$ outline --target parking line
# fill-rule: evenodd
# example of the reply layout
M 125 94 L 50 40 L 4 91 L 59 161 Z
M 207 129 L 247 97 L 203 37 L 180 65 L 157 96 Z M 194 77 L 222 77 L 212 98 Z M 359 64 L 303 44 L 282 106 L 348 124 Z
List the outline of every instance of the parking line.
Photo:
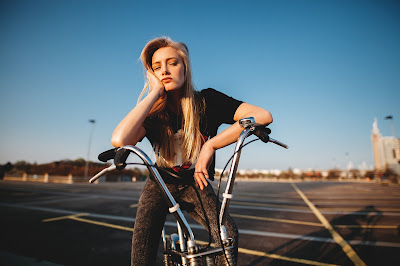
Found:
M 88 213 L 78 213 L 80 214 L 76 214 L 64 216 L 53 218 L 45 219 L 41 221 L 44 222 L 50 222 L 60 220 L 66 219 L 70 219 L 81 216 L 86 216 L 90 214 Z
M 252 206 L 269 207 L 275 207 L 283 209 L 286 208 L 291 209 L 289 208 L 303 209 L 307 209 L 307 206 L 303 206 L 299 205 L 296 206 L 287 204 L 276 204 L 264 203 L 250 202 L 246 202 L 232 201 L 232 204 L 247 206 Z
M 323 225 L 319 223 L 308 222 L 302 221 L 291 220 L 283 219 L 270 218 L 266 217 L 253 216 L 237 214 L 230 214 L 230 216 L 240 218 L 244 218 L 257 220 L 270 221 L 286 223 L 296 224 L 312 226 L 323 227 Z
M 347 242 L 343 239 L 341 235 L 337 233 L 330 223 L 328 221 L 322 214 L 314 205 L 297 186 L 293 183 L 291 183 L 292 186 L 306 203 L 309 207 L 324 226 L 330 233 L 337 244 L 339 244 L 342 248 L 342 249 L 352 262 L 356 265 L 366 265 Z
M 133 232 L 133 228 L 116 225 L 108 223 L 101 222 L 97 221 L 91 220 L 75 217 L 72 217 L 68 219 L 70 219 L 82 222 L 84 222 L 97 225 L 113 228 L 122 230 L 129 231 Z
M 275 254 L 271 254 L 264 252 L 252 250 L 241 248 L 239 248 L 239 252 L 242 253 L 259 256 L 260 257 L 267 257 L 269 258 L 283 260 L 298 263 L 309 265 L 326 266 L 338 266 L 334 264 L 329 264 L 320 262 L 303 259 L 293 258 L 288 257 L 280 255 Z
M 355 228 L 372 229 L 397 229 L 398 227 L 399 226 L 383 225 L 333 225 L 333 227 L 338 228 Z
M 310 226 L 320 227 L 324 227 L 324 225 L 320 223 L 316 223 L 303 221 L 294 220 L 282 219 L 273 218 L 265 217 L 255 216 L 236 214 L 230 214 L 230 216 L 238 218 L 251 219 L 256 220 L 269 221 L 285 223 L 296 224 Z M 365 225 L 359 224 L 361 225 L 331 225 L 335 228 L 354 228 L 373 229 L 396 229 L 399 227 L 395 225 Z
M 68 219 L 70 219 L 82 222 L 98 225 L 102 226 L 107 227 L 128 231 L 133 231 L 133 228 L 126 227 L 113 224 L 96 221 L 87 219 L 79 218 L 81 216 L 87 216 L 91 214 L 87 213 L 79 213 L 81 214 L 77 214 L 64 216 L 54 218 L 46 219 L 42 220 L 42 222 L 50 222 Z

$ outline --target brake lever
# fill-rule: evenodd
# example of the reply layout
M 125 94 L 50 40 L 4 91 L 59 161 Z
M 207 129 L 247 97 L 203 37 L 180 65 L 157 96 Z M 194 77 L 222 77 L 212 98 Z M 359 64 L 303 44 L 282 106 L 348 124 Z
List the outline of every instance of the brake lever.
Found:
M 127 157 L 129 156 L 130 152 L 129 150 L 123 148 L 119 148 L 121 149 L 118 149 L 115 155 L 114 160 L 114 164 L 116 167 L 116 169 L 121 170 L 125 168 L 127 164 L 126 163 Z
M 269 142 L 269 135 L 271 132 L 271 130 L 264 125 L 255 125 L 253 130 L 254 132 L 253 134 L 257 136 L 259 139 L 265 143 Z

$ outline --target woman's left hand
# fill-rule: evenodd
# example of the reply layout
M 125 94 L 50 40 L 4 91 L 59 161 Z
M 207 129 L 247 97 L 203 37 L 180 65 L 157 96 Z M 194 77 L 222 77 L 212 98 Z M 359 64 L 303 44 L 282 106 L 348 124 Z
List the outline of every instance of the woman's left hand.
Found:
M 203 146 L 196 164 L 195 168 L 194 179 L 202 191 L 206 185 L 207 187 L 208 185 L 207 179 L 209 178 L 208 171 L 208 167 L 209 167 L 215 151 L 213 147 L 208 143 L 210 142 L 206 142 Z

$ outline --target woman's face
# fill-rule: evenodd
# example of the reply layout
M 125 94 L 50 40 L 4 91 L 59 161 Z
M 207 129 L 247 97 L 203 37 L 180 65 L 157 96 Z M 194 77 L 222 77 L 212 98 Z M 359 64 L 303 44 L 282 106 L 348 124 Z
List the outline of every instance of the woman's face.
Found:
M 152 61 L 152 68 L 157 78 L 162 82 L 164 86 L 166 91 L 170 91 L 182 88 L 185 80 L 184 73 L 184 63 L 181 57 L 178 53 L 177 50 L 171 47 L 164 47 L 159 49 L 153 54 Z

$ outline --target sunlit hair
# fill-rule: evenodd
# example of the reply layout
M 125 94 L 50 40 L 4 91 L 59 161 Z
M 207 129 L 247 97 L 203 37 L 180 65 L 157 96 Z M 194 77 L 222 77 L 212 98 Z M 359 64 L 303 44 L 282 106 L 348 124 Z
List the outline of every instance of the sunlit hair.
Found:
M 189 161 L 193 163 L 196 161 L 199 155 L 201 146 L 200 119 L 200 114 L 203 109 L 203 102 L 199 94 L 195 89 L 192 80 L 191 68 L 188 48 L 184 43 L 172 41 L 169 37 L 160 37 L 152 40 L 146 44 L 141 54 L 141 60 L 143 64 L 145 72 L 148 70 L 154 73 L 152 67 L 152 58 L 154 53 L 159 49 L 165 47 L 171 47 L 175 49 L 182 58 L 184 65 L 184 83 L 182 89 L 181 105 L 182 115 L 182 138 L 181 142 L 183 162 Z M 166 95 L 157 100 L 150 111 L 149 116 L 157 116 L 163 123 L 160 134 L 160 143 L 154 143 L 157 163 L 159 166 L 172 167 L 172 162 L 177 151 L 175 151 L 175 145 L 171 143 L 174 133 L 171 127 L 170 119 L 166 110 L 166 104 L 168 100 L 168 93 Z M 149 84 L 147 82 L 137 102 L 141 100 L 144 94 L 149 92 Z

